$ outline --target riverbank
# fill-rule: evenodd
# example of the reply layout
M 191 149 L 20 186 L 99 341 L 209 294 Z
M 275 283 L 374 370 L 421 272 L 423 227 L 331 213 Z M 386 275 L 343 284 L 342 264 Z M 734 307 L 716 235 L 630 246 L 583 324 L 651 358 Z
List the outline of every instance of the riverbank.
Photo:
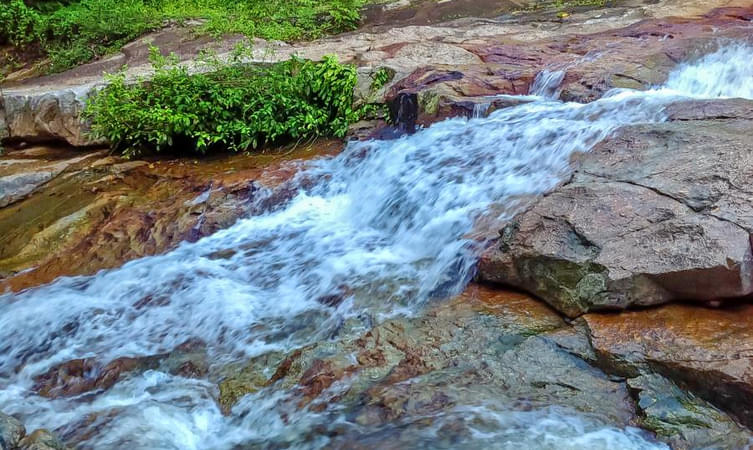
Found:
M 742 448 L 751 444 L 750 281 L 753 269 L 749 220 L 753 81 L 751 74 L 751 8 L 723 8 L 686 18 L 661 16 L 700 8 L 689 1 L 676 8 L 662 2 L 644 8 L 655 16 L 639 21 L 627 7 L 577 13 L 571 22 L 521 23 L 466 21 L 356 33 L 300 46 L 308 57 L 334 46 L 368 75 L 380 67 L 393 68 L 396 77 L 375 96 L 392 106 L 397 131 L 418 130 L 399 139 L 370 141 L 366 137 L 396 133 L 382 123 L 363 123 L 352 129 L 352 142 L 320 141 L 259 155 L 221 155 L 207 159 L 170 158 L 124 160 L 101 149 L 51 148 L 32 141 L 67 140 L 77 130 L 52 131 L 50 117 L 29 106 L 23 116 L 8 110 L 8 100 L 26 98 L 30 105 L 83 77 L 29 80 L 5 91 L 6 123 L 33 123 L 15 142 L 28 141 L 0 157 L 0 287 L 0 410 L 23 420 L 27 430 L 49 428 L 67 445 L 82 448 L 148 447 L 221 448 L 265 445 L 349 448 L 522 446 L 528 448 Z M 68 113 L 68 123 L 85 126 Z

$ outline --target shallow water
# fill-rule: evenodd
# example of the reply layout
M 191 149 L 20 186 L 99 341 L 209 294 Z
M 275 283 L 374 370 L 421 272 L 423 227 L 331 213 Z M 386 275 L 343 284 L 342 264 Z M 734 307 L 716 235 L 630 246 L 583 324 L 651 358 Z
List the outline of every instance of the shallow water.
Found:
M 335 409 L 320 414 L 288 404 L 281 393 L 267 390 L 245 397 L 228 418 L 216 406 L 216 381 L 190 379 L 152 370 L 119 381 L 112 389 L 98 395 L 50 400 L 32 393 L 33 377 L 64 361 L 93 356 L 105 362 L 124 356 L 141 356 L 167 352 L 189 339 L 199 339 L 207 344 L 213 369 L 272 350 L 284 352 L 338 334 L 347 320 L 349 333 L 357 333 L 391 316 L 419 314 L 426 301 L 459 293 L 469 281 L 481 243 L 467 237 L 480 217 L 492 209 L 503 219 L 516 211 L 522 200 L 551 190 L 569 174 L 569 157 L 575 152 L 586 151 L 622 125 L 663 121 L 663 106 L 683 98 L 753 97 L 753 48 L 727 47 L 696 62 L 677 68 L 665 86 L 646 92 L 617 90 L 590 104 L 563 103 L 550 98 L 562 76 L 554 72 L 542 75 L 536 101 L 494 112 L 488 118 L 451 119 L 395 141 L 354 143 L 336 157 L 320 160 L 289 183 L 298 193 L 289 201 L 195 243 L 185 243 L 170 253 L 129 262 L 120 268 L 85 277 L 64 278 L 32 290 L 0 297 L 0 410 L 24 417 L 28 428 L 48 427 L 64 434 L 82 427 L 90 431 L 83 448 L 228 448 L 245 443 L 269 443 L 306 448 L 328 445 L 331 438 L 310 432 L 316 424 L 349 420 Z M 634 429 L 618 429 L 571 410 L 508 411 L 506 405 L 465 404 L 433 418 L 435 426 L 416 431 L 408 445 L 438 445 L 435 429 L 447 420 L 471 421 L 471 433 L 447 446 L 474 448 L 661 448 Z M 334 297 L 345 299 L 336 308 L 317 300 Z

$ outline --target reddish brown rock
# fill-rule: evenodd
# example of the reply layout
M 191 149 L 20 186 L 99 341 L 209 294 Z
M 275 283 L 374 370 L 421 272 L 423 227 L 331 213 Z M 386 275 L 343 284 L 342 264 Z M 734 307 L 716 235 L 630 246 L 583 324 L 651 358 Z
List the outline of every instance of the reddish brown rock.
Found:
M 504 411 L 528 410 L 558 405 L 590 414 L 595 412 L 607 423 L 622 426 L 632 423 L 634 411 L 625 383 L 616 382 L 561 347 L 548 334 L 566 327 L 564 321 L 548 306 L 525 295 L 474 285 L 453 300 L 429 306 L 424 316 L 388 320 L 357 336 L 323 341 L 298 350 L 285 359 L 276 354 L 266 358 L 255 358 L 239 372 L 230 373 L 220 385 L 221 399 L 226 410 L 245 393 L 255 392 L 262 387 L 286 390 L 299 406 L 307 405 L 318 412 L 346 410 L 358 425 L 377 426 L 410 423 L 415 420 L 451 411 L 458 405 L 486 405 L 492 402 Z M 264 365 L 278 360 L 276 374 L 269 381 L 265 375 Z
M 632 377 L 641 372 L 656 371 L 690 389 L 708 401 L 731 413 L 750 427 L 753 423 L 753 305 L 743 305 L 726 309 L 710 309 L 685 305 L 671 305 L 653 309 L 615 314 L 588 314 L 584 316 L 600 364 L 610 372 Z
M 46 372 L 34 377 L 34 384 L 32 389 L 42 396 L 50 398 L 73 396 L 94 391 L 104 391 L 116 384 L 121 377 L 129 373 L 140 373 L 146 370 L 157 369 L 179 376 L 196 378 L 205 376 L 208 370 L 208 365 L 206 359 L 206 350 L 204 344 L 198 341 L 188 341 L 175 348 L 172 352 L 157 355 L 140 357 L 120 357 L 104 365 L 95 358 L 76 359 L 54 366 Z
M 21 199 L 0 210 L 0 293 L 8 288 L 16 291 L 48 282 L 59 276 L 91 274 L 101 269 L 116 267 L 129 260 L 166 251 L 184 240 L 192 241 L 231 225 L 241 215 L 250 213 L 251 203 L 258 188 L 280 188 L 258 207 L 270 207 L 286 200 L 296 191 L 284 188 L 284 183 L 300 170 L 305 159 L 336 153 L 343 144 L 335 141 L 323 141 L 285 153 L 272 152 L 260 155 L 227 155 L 211 158 L 128 161 L 115 157 L 106 157 L 100 152 L 83 153 L 62 149 L 35 148 L 11 151 L 0 157 L 0 176 L 22 175 L 52 165 L 64 167 Z
M 116 383 L 121 374 L 134 369 L 140 363 L 134 358 L 120 358 L 101 368 L 94 359 L 78 359 L 67 362 L 52 368 L 48 371 L 35 377 L 35 382 L 33 389 L 40 395 L 51 398 L 66 396 L 74 396 L 85 392 L 108 389 Z

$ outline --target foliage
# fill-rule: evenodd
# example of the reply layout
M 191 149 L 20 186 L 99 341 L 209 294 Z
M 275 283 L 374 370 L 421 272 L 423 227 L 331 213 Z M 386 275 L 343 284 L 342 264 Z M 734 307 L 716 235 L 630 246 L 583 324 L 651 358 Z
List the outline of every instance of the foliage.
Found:
M 380 89 L 393 79 L 395 74 L 395 71 L 386 67 L 380 67 L 372 76 L 372 81 L 370 85 L 370 89 L 372 92 Z
M 36 36 L 36 31 L 41 20 L 41 16 L 33 9 L 28 7 L 22 0 L 12 0 L 7 3 L 0 4 L 0 44 L 9 43 L 15 46 L 20 46 L 32 42 Z
M 152 15 L 142 0 L 80 0 L 82 1 L 58 9 L 45 17 L 40 33 L 52 62 L 52 71 L 59 71 L 104 55 L 117 49 L 129 41 L 158 26 L 160 21 Z
M 360 9 L 365 0 L 240 0 L 236 1 L 218 0 L 65 0 L 61 1 L 39 0 L 11 0 L 0 5 L 0 43 L 8 42 L 18 47 L 31 42 L 39 42 L 52 60 L 51 71 L 60 71 L 117 50 L 125 43 L 171 20 L 181 22 L 191 19 L 200 19 L 204 22 L 196 31 L 218 35 L 229 33 L 241 33 L 247 36 L 287 41 L 313 38 L 355 28 L 360 20 Z
M 127 82 L 123 73 L 110 76 L 108 85 L 89 99 L 85 114 L 92 122 L 92 130 L 95 135 L 107 138 L 115 149 L 130 157 L 145 151 L 174 151 L 203 154 L 218 149 L 241 151 L 284 140 L 297 140 L 322 136 L 344 137 L 350 123 L 360 120 L 361 111 L 353 108 L 353 93 L 356 82 L 355 67 L 340 64 L 330 56 L 319 62 L 296 59 L 264 67 L 240 64 L 222 67 L 213 72 L 190 74 L 186 68 L 176 65 L 174 59 L 162 57 L 153 48 L 153 63 L 157 71 L 151 81 Z

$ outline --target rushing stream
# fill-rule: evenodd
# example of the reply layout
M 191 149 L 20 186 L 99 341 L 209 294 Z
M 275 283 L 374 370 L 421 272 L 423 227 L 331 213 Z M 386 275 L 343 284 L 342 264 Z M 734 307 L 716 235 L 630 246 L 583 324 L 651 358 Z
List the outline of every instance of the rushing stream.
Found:
M 94 448 L 230 448 L 248 442 L 277 442 L 284 446 L 316 447 L 328 444 L 324 434 L 304 442 L 298 437 L 315 425 L 341 419 L 287 406 L 280 392 L 266 390 L 242 399 L 230 416 L 223 416 L 216 403 L 216 380 L 190 379 L 153 370 L 123 379 L 102 394 L 50 400 L 32 393 L 33 377 L 62 362 L 91 356 L 106 362 L 122 356 L 144 356 L 167 352 L 191 338 L 206 342 L 213 368 L 275 350 L 284 352 L 330 337 L 348 323 L 348 333 L 359 333 L 390 316 L 420 314 L 422 304 L 460 292 L 471 277 L 480 243 L 468 237 L 479 217 L 492 210 L 503 217 L 514 212 L 520 202 L 553 189 L 568 173 L 571 153 L 587 150 L 622 125 L 662 121 L 664 106 L 685 97 L 753 97 L 753 49 L 741 46 L 725 48 L 673 73 L 665 86 L 647 92 L 615 91 L 590 104 L 562 103 L 545 95 L 555 93 L 563 75 L 547 72 L 526 104 L 497 111 L 485 118 L 448 120 L 401 139 L 350 144 L 341 155 L 318 161 L 291 182 L 300 192 L 282 205 L 194 243 L 185 243 L 167 254 L 140 259 L 90 277 L 63 278 L 40 288 L 0 296 L 0 411 L 20 415 L 30 429 L 45 427 L 65 432 L 93 413 L 116 414 L 114 419 L 93 425 L 82 446 Z M 557 408 L 514 412 L 492 402 L 484 405 L 460 405 L 448 414 L 485 417 L 465 444 L 469 448 L 661 448 L 633 429 L 620 430 Z M 416 442 L 432 443 L 431 429 L 426 429 Z M 336 307 L 321 299 L 344 298 Z

